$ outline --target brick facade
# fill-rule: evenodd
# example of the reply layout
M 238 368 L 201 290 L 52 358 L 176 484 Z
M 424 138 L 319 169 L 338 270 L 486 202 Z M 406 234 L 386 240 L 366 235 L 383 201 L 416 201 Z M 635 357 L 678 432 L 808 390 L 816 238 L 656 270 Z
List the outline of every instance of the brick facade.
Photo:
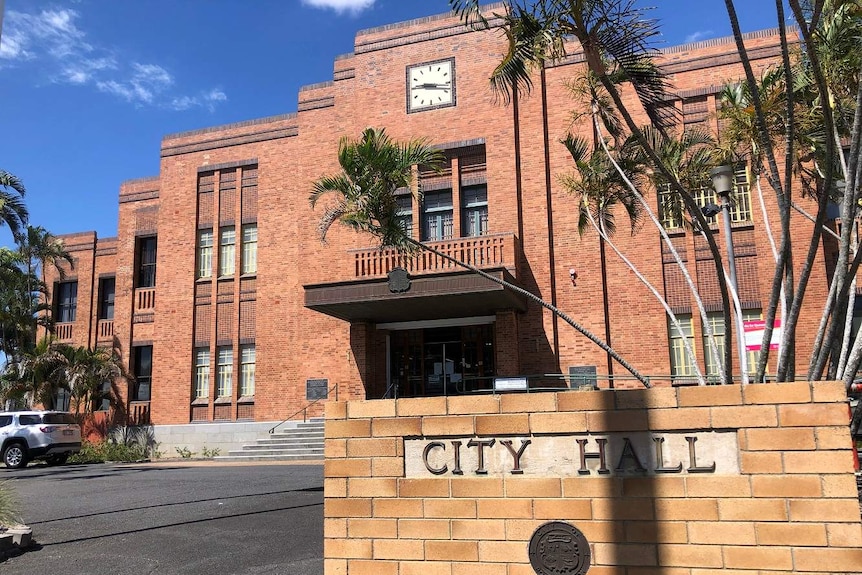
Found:
M 326 405 L 324 537 L 325 574 L 329 575 L 366 573 L 400 575 L 419 573 L 532 575 L 527 546 L 536 529 L 549 521 L 564 521 L 577 527 L 588 540 L 592 558 L 591 575 L 666 573 L 857 573 L 862 565 L 862 534 L 844 389 L 840 382 L 792 383 L 763 385 L 550 393 L 341 402 Z M 571 445 L 569 465 L 578 467 L 576 440 L 589 434 L 631 436 L 644 431 L 655 437 L 682 431 L 688 436 L 702 431 L 733 433 L 732 458 L 740 465 L 734 473 L 641 472 L 529 475 L 537 460 L 527 448 L 520 464 L 527 474 L 481 474 L 465 467 L 462 475 L 447 473 L 427 478 L 406 478 L 405 443 L 413 439 L 446 441 L 458 438 L 509 440 L 563 438 Z
M 324 244 L 315 235 L 322 210 L 312 211 L 307 201 L 313 180 L 338 171 L 336 152 L 340 137 L 357 137 L 366 126 L 383 127 L 396 141 L 423 137 L 447 150 L 451 158 L 455 240 L 475 250 L 478 240 L 459 237 L 461 188 L 470 176 L 487 185 L 487 238 L 500 242 L 499 259 L 489 269 L 560 307 L 616 349 L 657 385 L 669 385 L 670 359 L 666 313 L 613 254 L 608 251 L 606 283 L 602 280 L 598 240 L 594 233 L 579 237 L 575 204 L 556 179 L 571 169 L 567 150 L 557 143 L 570 129 L 587 136 L 586 125 L 571 126 L 570 113 L 577 107 L 564 84 L 584 67 L 576 54 L 536 75 L 532 93 L 509 106 L 497 104 L 486 80 L 505 47 L 498 32 L 467 32 L 455 17 L 444 15 L 358 32 L 354 52 L 334 61 L 333 80 L 303 87 L 296 113 L 164 136 L 157 177 L 127 181 L 120 186 L 118 238 L 105 241 L 82 233 L 64 238 L 77 260 L 74 276 L 79 283 L 78 316 L 69 342 L 98 345 L 93 289 L 101 274 L 116 274 L 116 299 L 112 338 L 133 373 L 135 348 L 152 345 L 151 398 L 127 402 L 148 409 L 155 424 L 250 419 L 275 422 L 306 406 L 306 381 L 325 378 L 343 398 L 378 398 L 392 390 L 386 352 L 397 327 L 379 328 L 396 320 L 384 314 L 398 308 L 397 322 L 441 322 L 489 325 L 493 355 L 479 361 L 485 377 L 568 373 L 569 366 L 595 367 L 601 386 L 608 386 L 607 354 L 541 307 L 501 294 L 461 271 L 436 269 L 414 274 L 413 285 L 426 291 L 415 302 L 387 293 L 385 272 L 363 276 L 357 272 L 359 257 L 374 260 L 373 239 L 334 226 Z M 661 60 L 674 85 L 675 102 L 688 120 L 715 127 L 715 95 L 723 84 L 742 75 L 732 40 L 718 39 L 664 50 Z M 220 229 L 233 225 L 239 252 L 241 225 L 257 224 L 257 273 L 198 280 L 197 243 L 200 230 L 214 230 L 213 267 L 218 266 Z M 645 225 L 634 237 L 620 231 L 614 241 L 683 313 L 694 305 L 675 268 L 663 262 L 659 232 Z M 457 87 L 455 106 L 407 113 L 405 72 L 410 65 L 450 58 L 455 60 Z M 758 209 L 751 220 L 739 226 L 740 284 L 750 307 L 766 306 L 773 264 Z M 712 310 L 719 305 L 712 262 L 692 235 L 679 231 L 674 240 L 685 251 L 689 268 Z M 348 321 L 306 307 L 307 299 L 318 289 L 327 294 L 353 289 Z M 777 59 L 779 38 L 774 30 L 747 35 L 756 75 Z M 254 402 L 242 403 L 238 395 L 241 347 L 253 343 L 257 352 Z M 155 287 L 142 290 L 137 283 L 141 241 L 149 236 L 158 238 Z M 218 348 L 233 350 L 233 391 L 225 399 L 215 397 Z M 208 397 L 194 399 L 196 348 L 210 349 Z M 821 302 L 827 291 L 822 256 L 808 287 L 807 302 Z M 798 333 L 814 333 L 819 313 L 816 304 L 802 311 Z M 463 155 L 484 152 L 484 171 L 468 173 Z M 257 169 L 254 197 L 239 182 L 246 170 Z M 694 345 L 704 365 L 701 326 L 693 321 Z M 804 339 L 796 353 L 801 368 L 809 353 Z M 802 238 L 810 233 L 810 224 L 801 218 L 795 225 Z M 201 191 L 201 177 L 219 178 L 210 191 Z M 803 262 L 805 245 L 796 241 L 794 262 Z M 779 220 L 773 197 L 766 197 L 772 222 Z M 618 377 L 615 387 L 637 387 L 637 382 Z M 412 217 L 417 234 L 422 222 L 415 202 Z M 577 287 L 569 281 L 568 269 L 578 270 Z M 625 93 L 626 102 L 639 111 L 634 94 Z M 375 305 L 374 312 L 362 315 L 362 305 Z M 360 299 L 377 288 L 383 295 Z M 602 294 L 609 293 L 607 318 Z

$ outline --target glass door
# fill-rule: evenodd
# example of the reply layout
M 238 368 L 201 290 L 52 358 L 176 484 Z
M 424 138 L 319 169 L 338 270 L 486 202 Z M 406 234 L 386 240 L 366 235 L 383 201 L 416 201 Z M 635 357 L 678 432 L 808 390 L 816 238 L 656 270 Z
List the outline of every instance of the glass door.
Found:
M 429 343 L 425 344 L 424 365 L 425 376 L 424 395 L 451 395 L 461 391 L 462 376 L 461 346 L 460 342 L 450 342 L 446 343 Z

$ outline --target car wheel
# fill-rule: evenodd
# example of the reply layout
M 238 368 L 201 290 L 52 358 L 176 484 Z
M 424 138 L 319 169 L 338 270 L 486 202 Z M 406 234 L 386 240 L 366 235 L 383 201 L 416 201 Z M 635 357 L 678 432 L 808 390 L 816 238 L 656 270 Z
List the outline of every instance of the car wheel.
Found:
M 13 442 L 6 447 L 3 453 L 3 460 L 7 468 L 11 468 L 15 469 L 23 467 L 27 464 L 26 453 L 24 445 L 17 442 Z
M 68 458 L 69 454 L 67 453 L 62 453 L 54 455 L 48 457 L 46 461 L 49 466 L 61 465 L 65 464 Z

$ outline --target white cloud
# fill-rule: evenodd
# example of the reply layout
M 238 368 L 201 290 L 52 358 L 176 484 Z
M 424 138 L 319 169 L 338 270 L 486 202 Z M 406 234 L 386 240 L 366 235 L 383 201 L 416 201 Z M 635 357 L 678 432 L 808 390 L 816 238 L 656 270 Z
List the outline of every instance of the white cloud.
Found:
M 77 28 L 74 21 L 79 16 L 75 10 L 44 10 L 35 15 L 13 11 L 8 12 L 4 22 L 5 33 L 0 44 L 0 58 L 10 60 L 35 58 L 42 52 L 58 58 L 89 52 L 93 49 L 84 39 L 84 33 Z
M 77 11 L 68 8 L 29 13 L 8 11 L 4 23 L 4 33 L 0 47 L 0 68 L 5 67 L 34 65 L 42 75 L 47 74 L 52 82 L 82 86 L 93 86 L 100 92 L 111 94 L 137 106 L 153 106 L 176 110 L 184 110 L 194 107 L 203 107 L 213 111 L 218 103 L 228 99 L 220 89 L 203 90 L 196 97 L 176 93 L 174 76 L 162 66 L 152 63 L 123 63 L 116 48 L 98 45 L 87 40 L 86 34 L 77 24 L 81 17 Z
M 375 0 L 302 0 L 303 3 L 316 8 L 332 9 L 339 14 L 347 11 L 356 14 L 374 5 Z
M 174 110 L 181 111 L 196 107 L 204 107 L 213 112 L 217 103 L 227 101 L 228 98 L 224 92 L 218 89 L 213 89 L 195 96 L 183 96 L 175 98 L 170 102 L 168 107 Z
M 714 35 L 713 30 L 704 30 L 702 31 L 697 31 L 690 34 L 685 38 L 685 43 L 690 43 L 697 42 L 706 38 L 708 38 Z

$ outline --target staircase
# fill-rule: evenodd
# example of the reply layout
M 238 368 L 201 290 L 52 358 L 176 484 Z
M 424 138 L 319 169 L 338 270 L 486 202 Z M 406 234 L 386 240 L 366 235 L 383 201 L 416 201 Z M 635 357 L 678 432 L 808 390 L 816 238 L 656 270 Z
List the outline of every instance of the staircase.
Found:
M 241 449 L 229 451 L 227 455 L 214 457 L 220 461 L 281 461 L 322 460 L 324 451 L 324 419 L 311 419 L 305 422 L 298 422 L 271 434 L 266 438 L 257 439 L 253 445 L 243 445 Z

